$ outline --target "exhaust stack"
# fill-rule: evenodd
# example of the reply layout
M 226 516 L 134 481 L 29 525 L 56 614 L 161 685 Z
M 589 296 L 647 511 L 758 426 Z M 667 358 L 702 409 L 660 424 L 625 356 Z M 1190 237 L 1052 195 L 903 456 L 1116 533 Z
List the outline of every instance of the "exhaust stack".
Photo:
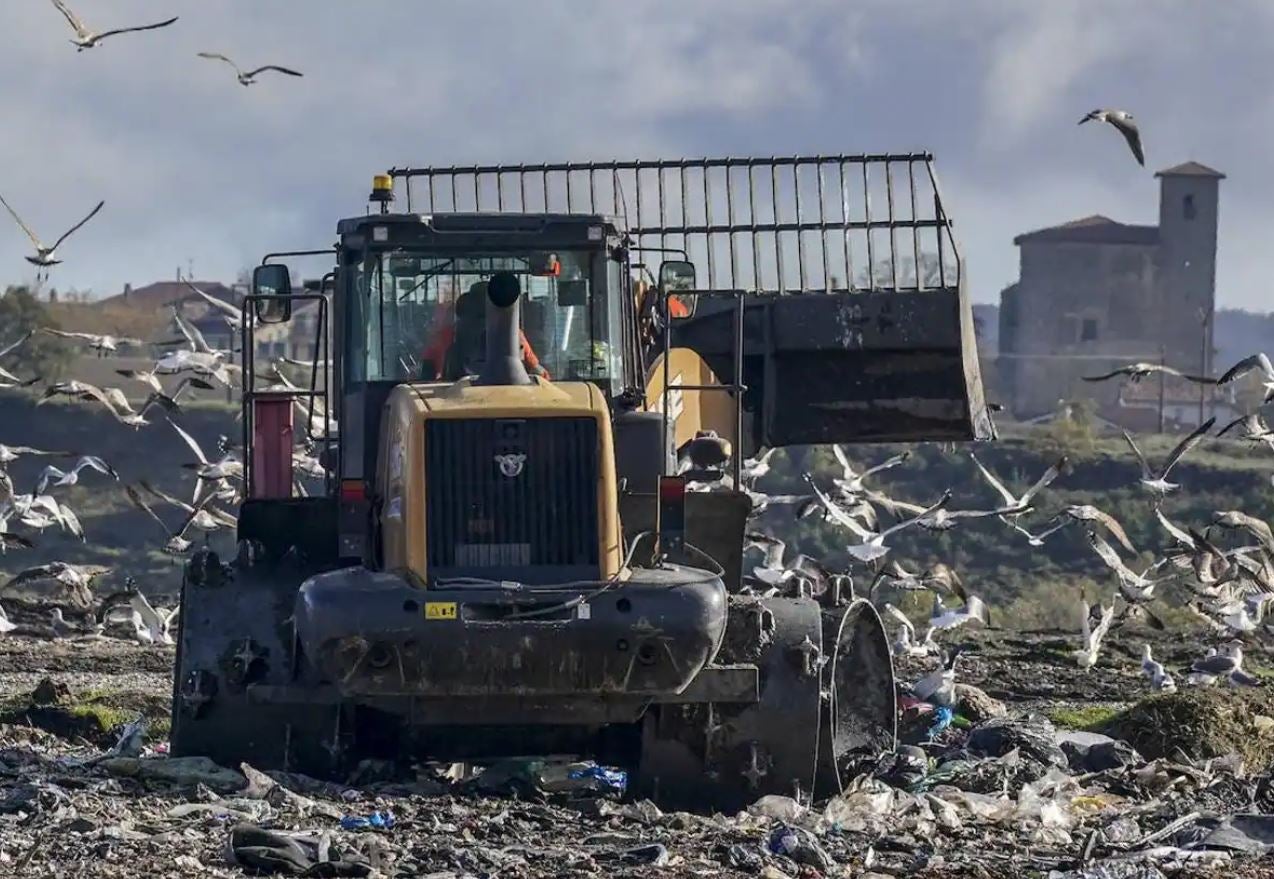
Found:
M 512 272 L 498 272 L 488 282 L 485 320 L 486 356 L 483 369 L 474 384 L 480 385 L 527 385 L 533 383 L 523 363 L 520 339 L 520 283 Z

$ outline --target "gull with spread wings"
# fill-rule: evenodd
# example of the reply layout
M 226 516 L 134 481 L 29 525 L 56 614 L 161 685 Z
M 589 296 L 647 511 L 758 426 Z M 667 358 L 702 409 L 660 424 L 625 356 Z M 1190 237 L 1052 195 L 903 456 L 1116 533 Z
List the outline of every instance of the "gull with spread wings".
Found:
M 1145 378 L 1156 373 L 1183 378 L 1189 381 L 1202 384 L 1214 384 L 1216 379 L 1187 374 L 1165 364 L 1149 362 L 1134 362 L 1100 375 L 1082 377 L 1084 381 L 1093 382 L 1100 382 L 1119 377 L 1126 377 L 1130 383 L 1136 384 Z
M 1140 482 L 1141 486 L 1159 499 L 1181 486 L 1167 481 L 1167 476 L 1180 459 L 1201 442 L 1215 423 L 1215 417 L 1207 420 L 1184 438 L 1172 449 L 1162 467 L 1157 471 L 1153 470 L 1131 435 L 1126 429 L 1122 431 L 1123 437 L 1137 458 L 1142 470 Z
M 1145 158 L 1140 133 L 1131 113 L 1117 109 L 1095 109 L 1082 118 L 1078 124 L 1082 125 L 1090 121 L 1096 121 L 1107 123 L 1120 132 L 1126 141 L 1131 152 L 1140 165 L 1145 166 Z
M 166 20 L 151 24 L 118 28 L 102 32 L 96 32 L 87 27 L 83 21 L 61 0 L 52 0 L 53 5 L 62 13 L 75 32 L 75 37 L 70 41 L 77 46 L 78 51 L 96 47 L 104 39 L 121 34 L 154 30 L 168 27 L 178 21 L 178 16 Z
M 1017 518 L 1030 510 L 1030 504 L 1035 495 L 1055 481 L 1068 462 L 1064 455 L 1043 473 L 1036 482 L 1021 495 L 1015 495 L 981 463 L 974 454 L 970 452 L 970 457 L 983 478 L 1003 499 L 1005 507 L 1010 508 L 1010 512 L 1003 514 L 1007 517 Z
M 231 66 L 235 71 L 239 83 L 246 87 L 255 84 L 256 77 L 262 73 L 269 72 L 275 72 L 294 77 L 303 77 L 302 73 L 291 69 L 275 65 L 266 65 L 250 71 L 245 71 L 234 61 L 223 54 L 206 52 L 199 52 L 199 57 L 211 60 L 221 61 Z
M 55 241 L 51 246 L 45 245 L 1 195 L 0 202 L 10 214 L 17 224 L 34 244 L 36 251 L 34 255 L 25 257 L 26 261 L 38 267 L 37 278 L 47 277 L 47 270 L 52 266 L 59 264 L 63 261 L 57 258 L 57 249 L 72 235 L 96 216 L 105 204 L 104 200 L 99 202 L 92 211 Z
M 120 346 L 135 347 L 140 347 L 145 344 L 142 340 L 130 337 L 118 337 L 108 334 L 97 334 L 85 332 L 72 332 L 43 326 L 40 331 L 44 333 L 62 338 L 84 343 L 100 357 L 108 353 L 115 353 Z
M 1261 352 L 1242 359 L 1215 381 L 1218 386 L 1226 385 L 1258 369 L 1261 373 L 1261 381 L 1264 392 L 1263 403 L 1268 403 L 1274 399 L 1274 366 L 1265 353 Z

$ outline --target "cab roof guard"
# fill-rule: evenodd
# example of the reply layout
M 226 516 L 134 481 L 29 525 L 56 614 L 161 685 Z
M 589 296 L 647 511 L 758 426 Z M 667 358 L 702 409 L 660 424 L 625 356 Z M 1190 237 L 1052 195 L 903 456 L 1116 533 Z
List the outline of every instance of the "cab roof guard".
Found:
M 390 176 L 405 183 L 406 211 L 424 214 L 458 212 L 607 214 L 623 218 L 634 247 L 683 248 L 709 289 L 779 293 L 820 292 L 960 290 L 962 265 L 929 152 L 878 154 L 453 166 L 390 169 Z

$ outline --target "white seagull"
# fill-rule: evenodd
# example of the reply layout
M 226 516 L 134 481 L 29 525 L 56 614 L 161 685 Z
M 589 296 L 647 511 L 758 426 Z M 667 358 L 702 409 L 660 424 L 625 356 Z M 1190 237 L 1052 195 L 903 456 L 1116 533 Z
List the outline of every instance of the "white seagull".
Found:
M 864 527 L 852 518 L 846 518 L 843 524 L 852 532 L 861 538 L 861 542 L 847 546 L 847 551 L 858 560 L 862 562 L 872 562 L 886 555 L 891 550 L 884 542 L 893 534 L 920 523 L 921 519 L 932 514 L 950 501 L 951 493 L 946 491 L 940 500 L 915 517 L 898 521 L 889 527 L 879 531 L 874 531 Z
M 1091 668 L 1096 664 L 1102 642 L 1113 622 L 1115 613 L 1114 602 L 1108 608 L 1099 603 L 1090 607 L 1086 600 L 1081 598 L 1081 630 L 1084 646 L 1073 653 L 1080 668 L 1087 669 Z
M 101 458 L 96 456 L 86 455 L 81 457 L 69 471 L 65 471 L 53 465 L 46 466 L 40 475 L 37 483 L 36 494 L 44 494 L 52 480 L 52 487 L 60 487 L 78 484 L 79 474 L 83 469 L 88 468 L 109 476 L 118 481 L 119 476 L 113 467 Z
M 142 340 L 129 337 L 117 337 L 113 335 L 65 331 L 47 327 L 43 327 L 41 332 L 63 338 L 86 343 L 87 347 L 97 352 L 99 356 L 116 352 L 120 346 L 135 347 L 140 347 L 145 344 Z
M 1133 119 L 1132 114 L 1126 111 L 1115 109 L 1097 109 L 1090 112 L 1079 121 L 1080 125 L 1090 121 L 1097 121 L 1109 124 L 1121 133 L 1125 139 L 1133 155 L 1140 165 L 1145 166 L 1145 158 L 1140 133 Z
M 1126 429 L 1122 431 L 1123 436 L 1137 458 L 1142 470 L 1140 485 L 1153 495 L 1160 498 L 1177 489 L 1179 485 L 1168 481 L 1167 476 L 1180 459 L 1202 441 L 1217 420 L 1213 417 L 1204 422 L 1179 442 L 1169 454 L 1163 466 L 1157 472 L 1151 467 L 1131 435 Z
M 178 610 L 160 611 L 153 607 L 143 594 L 138 592 L 130 597 L 129 604 L 139 616 L 149 635 L 152 644 L 173 645 L 173 640 L 170 633 L 170 626 Z
M 33 335 L 35 331 L 29 331 L 15 341 L 0 349 L 0 360 L 14 351 L 26 343 Z M 16 386 L 24 383 L 17 376 L 0 366 L 0 381 L 5 384 L 0 386 Z
M 232 329 L 237 330 L 242 329 L 242 314 L 240 308 L 230 303 L 210 295 L 188 280 L 182 279 L 182 283 L 200 297 L 213 309 L 220 313 L 223 319 Z
M 1225 385 L 1255 370 L 1260 370 L 1262 386 L 1264 390 L 1263 402 L 1267 403 L 1274 399 L 1274 366 L 1264 352 L 1251 355 L 1237 363 L 1215 381 L 1218 386 Z
M 103 32 L 95 32 L 88 28 L 80 18 L 66 6 L 63 0 L 52 0 L 53 5 L 60 11 L 74 30 L 76 35 L 71 41 L 79 51 L 95 47 L 103 40 L 109 37 L 126 33 L 154 30 L 167 27 L 178 21 L 176 17 L 152 24 L 115 29 Z
M 741 464 L 740 477 L 741 481 L 753 482 L 769 473 L 770 469 L 769 461 L 776 449 L 770 448 L 759 452 L 755 457 L 745 459 Z
M 1143 645 L 1141 666 L 1142 670 L 1150 680 L 1151 689 L 1156 692 L 1171 693 L 1176 692 L 1177 687 L 1172 677 L 1158 661 L 1154 660 L 1151 647 L 1148 643 Z
M 47 277 L 47 269 L 62 262 L 57 257 L 56 252 L 59 246 L 94 217 L 102 208 L 105 204 L 104 200 L 99 202 L 91 212 L 55 241 L 52 246 L 46 246 L 1 195 L 0 202 L 7 209 L 11 216 L 32 242 L 36 249 L 36 253 L 32 256 L 25 257 L 26 261 L 44 271 Z
M 905 451 L 859 473 L 850 461 L 842 447 L 837 444 L 833 444 L 832 451 L 842 469 L 842 477 L 832 479 L 838 489 L 847 494 L 862 494 L 865 489 L 865 480 L 877 473 L 883 472 L 901 465 L 909 459 L 911 452 Z
M 1191 673 L 1215 679 L 1224 677 L 1233 685 L 1255 686 L 1260 682 L 1242 670 L 1243 652 L 1242 642 L 1235 640 L 1227 643 L 1225 651 L 1196 660 L 1191 667 Z
M 983 478 L 1003 499 L 1005 507 L 1011 508 L 1012 512 L 1005 514 L 1016 518 L 1029 510 L 1031 501 L 1035 495 L 1055 481 L 1068 461 L 1064 455 L 1046 470 L 1033 485 L 1020 495 L 1015 495 L 983 465 L 974 454 L 970 452 L 970 457 Z
M 1083 381 L 1094 382 L 1099 382 L 1122 376 L 1127 378 L 1131 384 L 1138 384 L 1142 380 L 1150 375 L 1159 373 L 1183 378 L 1195 383 L 1206 384 L 1212 384 L 1216 381 L 1211 378 L 1186 374 L 1174 368 L 1159 363 L 1147 362 L 1135 362 L 1115 369 L 1107 373 L 1094 376 L 1083 376 Z
M 266 65 L 250 71 L 244 71 L 233 60 L 226 56 L 218 53 L 200 52 L 199 57 L 207 59 L 221 61 L 231 66 L 235 71 L 239 83 L 245 87 L 255 84 L 255 78 L 260 74 L 266 72 L 275 72 L 295 77 L 303 77 L 302 73 L 291 69 L 275 65 Z
M 942 631 L 958 628 L 966 624 L 976 621 L 989 626 L 989 613 L 985 604 L 977 595 L 969 595 L 964 607 L 948 609 L 943 602 L 941 596 L 935 593 L 933 607 L 929 621 L 930 626 L 935 630 Z
M 953 707 L 956 701 L 956 664 L 962 649 L 957 646 L 947 656 L 939 668 L 917 681 L 911 688 L 913 695 L 917 698 L 938 706 Z

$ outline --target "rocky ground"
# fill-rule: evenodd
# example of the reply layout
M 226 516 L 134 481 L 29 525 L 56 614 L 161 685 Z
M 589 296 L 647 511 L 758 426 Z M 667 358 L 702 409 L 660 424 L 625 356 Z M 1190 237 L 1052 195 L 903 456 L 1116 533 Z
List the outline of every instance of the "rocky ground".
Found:
M 960 678 L 991 698 L 965 700 L 952 727 L 925 741 L 933 717 L 904 715 L 903 730 L 924 748 L 886 756 L 842 796 L 813 807 L 770 796 L 739 816 L 666 814 L 650 803 L 626 801 L 601 779 L 572 780 L 562 767 L 499 766 L 475 777 L 472 768 L 421 767 L 415 777 L 347 786 L 164 757 L 172 648 L 144 647 L 120 640 L 58 641 L 19 632 L 0 639 L 0 874 L 20 876 L 239 876 L 260 874 L 453 877 L 621 875 L 811 877 L 823 876 L 1042 877 L 1274 876 L 1274 706 L 1266 689 L 1191 691 L 1149 698 L 1134 657 L 1141 641 L 1120 636 L 1096 669 L 1081 673 L 1065 653 L 1075 645 L 1062 634 L 989 631 L 972 634 Z M 140 716 L 150 721 L 142 757 L 111 756 L 121 727 Z M 1197 639 L 1158 637 L 1155 650 L 1172 668 L 1201 653 Z M 1134 748 L 1063 732 L 1074 728 L 1119 730 Z M 924 660 L 904 662 L 899 677 L 910 680 L 927 669 Z M 1258 650 L 1248 662 L 1260 675 L 1272 660 Z

